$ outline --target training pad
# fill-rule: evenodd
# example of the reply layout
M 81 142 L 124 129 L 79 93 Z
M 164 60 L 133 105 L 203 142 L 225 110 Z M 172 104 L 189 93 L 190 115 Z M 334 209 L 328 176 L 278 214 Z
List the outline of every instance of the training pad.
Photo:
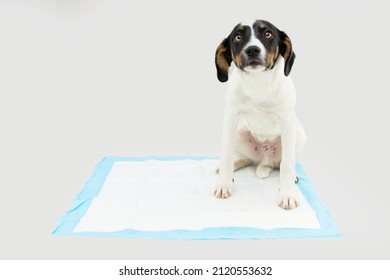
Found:
M 301 179 L 297 187 L 299 195 L 300 207 L 289 211 L 279 208 L 278 203 L 279 171 L 273 171 L 267 179 L 260 179 L 255 174 L 255 167 L 247 167 L 234 172 L 234 194 L 228 199 L 218 199 L 213 196 L 213 191 L 217 178 L 215 171 L 218 163 L 218 159 L 196 158 L 145 158 L 141 159 L 121 158 L 105 158 L 96 168 L 93 175 L 75 201 L 73 209 L 66 214 L 54 232 L 58 234 L 86 235 L 174 239 L 257 239 L 291 237 L 329 237 L 338 235 L 327 210 L 316 198 L 300 165 L 296 166 Z

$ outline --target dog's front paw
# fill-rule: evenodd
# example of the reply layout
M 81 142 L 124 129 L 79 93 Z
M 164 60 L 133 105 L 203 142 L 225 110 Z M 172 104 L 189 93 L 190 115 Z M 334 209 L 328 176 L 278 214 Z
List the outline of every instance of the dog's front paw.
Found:
M 221 183 L 223 184 L 218 183 L 216 187 L 215 186 L 214 195 L 215 197 L 224 199 L 228 198 L 232 195 L 233 191 L 233 182 L 229 183 Z
M 288 191 L 286 191 L 280 190 L 279 205 L 282 208 L 286 210 L 291 210 L 299 206 L 299 200 L 298 200 L 296 192 L 292 190 Z

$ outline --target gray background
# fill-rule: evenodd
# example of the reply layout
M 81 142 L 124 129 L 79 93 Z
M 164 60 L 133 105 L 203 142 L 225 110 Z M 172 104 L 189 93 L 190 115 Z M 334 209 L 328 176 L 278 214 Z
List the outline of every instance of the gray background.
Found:
M 242 1 L 131 1 L 64 0 L 58 1 L 1 1 L 0 8 L 0 156 L 0 218 L 0 259 L 11 259 L 300 259 L 388 259 L 390 254 L 389 183 L 388 177 L 389 141 L 389 37 L 387 28 L 390 22 L 385 1 L 354 1 L 349 4 L 333 1 Z M 253 18 L 268 19 L 291 37 L 297 57 L 292 73 L 297 89 L 297 113 L 306 130 L 309 141 L 303 160 L 304 166 L 318 193 L 330 210 L 343 236 L 335 240 L 202 241 L 168 241 L 50 236 L 51 232 L 64 212 L 70 208 L 74 197 L 81 189 L 97 163 L 106 155 L 128 156 L 179 155 L 219 156 L 225 85 L 217 81 L 213 55 L 217 46 L 238 22 Z

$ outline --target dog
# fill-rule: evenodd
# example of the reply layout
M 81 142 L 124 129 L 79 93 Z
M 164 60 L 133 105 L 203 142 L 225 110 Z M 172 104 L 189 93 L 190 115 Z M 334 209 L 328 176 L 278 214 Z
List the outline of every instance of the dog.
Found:
M 228 82 L 226 93 L 220 163 L 218 170 L 218 177 L 214 192 L 215 197 L 225 199 L 233 195 L 233 172 L 241 168 L 252 165 L 256 165 L 256 175 L 261 178 L 266 178 L 274 168 L 280 169 L 279 207 L 288 210 L 293 209 L 299 206 L 297 195 L 295 164 L 306 143 L 306 136 L 302 126 L 295 114 L 296 95 L 294 85 L 290 73 L 296 56 L 293 50 L 291 41 L 285 32 L 281 31 L 268 21 L 262 20 L 255 20 L 236 25 L 228 37 L 226 37 L 218 47 L 215 54 L 215 62 L 217 70 L 217 76 L 220 82 Z

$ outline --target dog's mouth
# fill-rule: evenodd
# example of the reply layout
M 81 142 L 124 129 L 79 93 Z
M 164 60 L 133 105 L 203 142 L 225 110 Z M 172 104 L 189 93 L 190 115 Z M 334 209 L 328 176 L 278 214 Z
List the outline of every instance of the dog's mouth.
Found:
M 246 64 L 246 67 L 244 67 L 248 70 L 254 70 L 263 69 L 265 67 L 261 60 L 259 59 L 253 59 L 249 60 Z
M 260 60 L 253 60 L 249 62 L 248 65 L 249 66 L 256 68 L 257 67 L 262 65 Z
M 235 62 L 239 69 L 243 70 L 245 72 L 253 72 L 262 71 L 266 70 L 267 67 L 264 59 L 260 56 L 253 57 L 249 57 L 245 55 L 240 55 L 242 56 L 237 56 Z

